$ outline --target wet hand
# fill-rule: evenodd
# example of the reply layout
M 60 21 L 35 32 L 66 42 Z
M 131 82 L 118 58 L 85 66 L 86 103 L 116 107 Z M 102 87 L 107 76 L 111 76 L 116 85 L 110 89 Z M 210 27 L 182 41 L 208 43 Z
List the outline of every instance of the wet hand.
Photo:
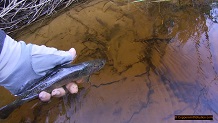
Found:
M 44 102 L 49 101 L 52 96 L 55 97 L 61 97 L 65 95 L 66 93 L 66 91 L 61 87 L 62 88 L 57 88 L 52 91 L 51 94 L 44 91 L 42 91 L 39 95 L 39 99 Z M 72 94 L 76 93 L 78 92 L 78 88 L 77 84 L 73 82 L 72 82 L 68 84 L 67 83 L 66 87 L 68 91 Z M 74 48 L 72 48 L 67 52 L 70 52 L 70 55 L 71 53 L 74 59 L 76 56 L 76 52 Z M 81 82 L 80 79 L 77 83 L 80 83 Z
M 39 95 L 40 100 L 44 102 L 49 101 L 51 97 L 51 96 L 56 97 L 61 97 L 65 95 L 66 93 L 66 91 L 61 87 L 62 88 L 57 88 L 52 91 L 51 94 L 44 91 L 42 91 Z M 76 83 L 72 82 L 68 84 L 67 83 L 66 87 L 68 91 L 72 94 L 79 92 L 78 91 L 78 87 Z

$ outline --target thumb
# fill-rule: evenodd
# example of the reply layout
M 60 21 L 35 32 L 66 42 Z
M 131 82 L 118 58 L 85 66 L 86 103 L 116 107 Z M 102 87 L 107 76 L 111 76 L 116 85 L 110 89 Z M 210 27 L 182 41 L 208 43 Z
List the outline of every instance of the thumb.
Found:
M 76 50 L 73 48 L 72 48 L 68 51 L 72 56 L 74 61 L 74 59 L 75 59 L 77 55 L 76 54 Z

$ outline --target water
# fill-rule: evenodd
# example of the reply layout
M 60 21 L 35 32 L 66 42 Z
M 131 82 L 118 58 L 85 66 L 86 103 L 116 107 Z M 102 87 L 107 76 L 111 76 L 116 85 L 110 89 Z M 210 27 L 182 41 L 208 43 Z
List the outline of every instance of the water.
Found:
M 56 18 L 45 23 L 38 23 L 21 32 L 22 33 L 15 38 L 40 45 L 43 44 L 65 50 L 75 47 L 77 51 L 78 56 L 75 63 L 97 58 L 103 58 L 107 60 L 106 66 L 98 73 L 92 76 L 90 80 L 91 84 L 83 84 L 78 94 L 74 95 L 68 95 L 59 99 L 54 99 L 48 104 L 41 103 L 37 100 L 26 104 L 17 110 L 7 119 L 0 122 L 22 122 L 89 123 L 142 123 L 146 122 L 151 123 L 175 123 L 174 115 L 213 115 L 214 121 L 186 121 L 187 123 L 192 122 L 217 122 L 218 104 L 217 77 L 218 68 L 217 41 L 218 37 L 217 10 L 217 4 L 201 2 L 178 1 L 166 2 L 151 2 L 113 1 L 96 1 L 98 0 L 83 4 L 61 14 Z M 14 98 L 5 90 L 1 90 L 1 105 L 7 104 Z

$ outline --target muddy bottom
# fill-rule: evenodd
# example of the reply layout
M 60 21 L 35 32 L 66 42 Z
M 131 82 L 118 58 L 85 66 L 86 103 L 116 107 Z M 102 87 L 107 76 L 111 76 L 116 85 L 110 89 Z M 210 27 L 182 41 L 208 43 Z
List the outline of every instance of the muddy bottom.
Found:
M 181 121 L 186 123 L 195 122 L 203 123 L 206 122 L 217 122 L 218 114 L 218 80 L 217 76 L 218 68 L 218 41 L 218 24 L 212 20 L 209 16 L 211 8 L 207 6 L 202 6 L 187 2 L 183 4 L 176 2 L 142 2 L 104 1 L 96 0 L 89 3 L 85 3 L 75 7 L 65 12 L 56 18 L 46 23 L 37 23 L 30 27 L 22 31 L 20 35 L 16 36 L 16 40 L 23 40 L 30 43 L 55 47 L 61 50 L 68 50 L 73 46 L 77 51 L 77 56 L 76 63 L 93 59 L 102 58 L 107 60 L 106 66 L 98 73 L 91 76 L 90 80 L 90 84 L 83 84 L 78 94 L 72 95 L 67 95 L 63 98 L 55 99 L 48 103 L 42 103 L 38 100 L 27 103 L 14 112 L 7 120 L 0 120 L 2 122 L 17 122 L 80 123 L 170 123 L 175 123 L 174 115 L 213 115 L 213 121 L 205 120 L 193 121 L 195 120 Z M 14 97 L 9 94 L 6 90 L 0 89 L 0 96 L 1 100 L 0 105 L 6 104 L 12 101 Z

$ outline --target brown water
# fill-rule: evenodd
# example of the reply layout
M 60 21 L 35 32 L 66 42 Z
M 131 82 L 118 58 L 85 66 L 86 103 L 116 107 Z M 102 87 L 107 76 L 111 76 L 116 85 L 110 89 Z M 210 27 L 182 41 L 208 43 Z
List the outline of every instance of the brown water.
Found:
M 186 123 L 195 122 L 217 122 L 218 118 L 218 80 L 217 76 L 218 68 L 218 41 L 218 24 L 209 19 L 208 15 L 210 8 L 196 3 L 182 2 L 163 2 L 159 3 L 139 2 L 138 3 L 118 1 L 100 1 L 96 0 L 89 3 L 82 4 L 67 11 L 56 18 L 46 23 L 37 23 L 22 32 L 15 38 L 40 45 L 43 44 L 63 50 L 68 50 L 72 47 L 76 48 L 78 56 L 75 63 L 92 59 L 101 58 L 107 59 L 107 64 L 99 73 L 92 76 L 90 80 L 91 84 L 83 84 L 78 94 L 72 95 L 68 95 L 59 99 L 53 99 L 47 104 L 41 103 L 37 100 L 27 103 L 17 110 L 7 120 L 0 120 L 0 122 L 22 122 L 73 123 L 175 123 L 174 115 L 213 115 L 214 121 L 185 121 Z M 4 105 L 12 101 L 13 97 L 5 90 L 1 88 L 0 105 Z

